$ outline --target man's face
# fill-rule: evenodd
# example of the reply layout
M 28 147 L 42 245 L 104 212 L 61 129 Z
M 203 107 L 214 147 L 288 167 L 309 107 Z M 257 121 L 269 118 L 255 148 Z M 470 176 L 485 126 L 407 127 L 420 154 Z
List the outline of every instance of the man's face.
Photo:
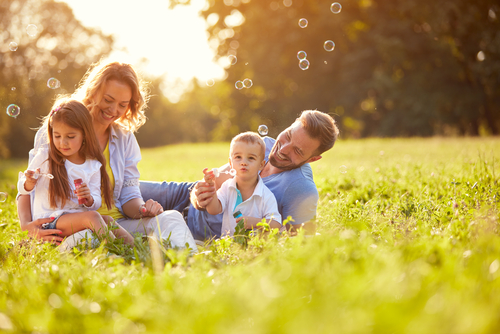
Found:
M 269 161 L 271 165 L 282 170 L 291 170 L 299 167 L 306 163 L 316 161 L 322 157 L 318 155 L 314 155 L 320 145 L 320 141 L 309 136 L 303 127 L 301 123 L 296 122 L 279 134 L 269 156 Z

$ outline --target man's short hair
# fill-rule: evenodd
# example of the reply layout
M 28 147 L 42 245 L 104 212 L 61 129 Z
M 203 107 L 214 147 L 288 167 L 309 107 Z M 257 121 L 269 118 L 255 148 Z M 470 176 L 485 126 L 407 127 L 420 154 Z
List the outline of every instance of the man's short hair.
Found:
M 328 114 L 315 110 L 304 110 L 295 122 L 297 123 L 301 123 L 309 136 L 314 139 L 318 139 L 320 141 L 320 145 L 314 155 L 320 155 L 333 147 L 339 133 L 335 120 Z
M 232 139 L 231 144 L 231 148 L 235 142 L 243 142 L 249 144 L 256 144 L 260 145 L 261 149 L 260 156 L 263 160 L 264 159 L 266 146 L 263 140 L 258 134 L 254 132 L 249 131 L 247 132 L 241 133 L 237 135 Z

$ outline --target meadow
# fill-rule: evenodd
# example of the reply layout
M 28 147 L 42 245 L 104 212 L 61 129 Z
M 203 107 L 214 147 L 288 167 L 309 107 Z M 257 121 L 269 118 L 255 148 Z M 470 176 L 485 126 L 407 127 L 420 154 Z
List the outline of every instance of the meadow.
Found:
M 0 191 L 9 194 L 0 206 L 0 332 L 33 333 L 421 333 L 500 333 L 500 186 L 500 138 L 417 138 L 398 139 L 339 140 L 333 149 L 312 165 L 320 196 L 316 222 L 316 235 L 278 236 L 254 236 L 244 245 L 227 238 L 208 243 L 193 257 L 186 252 L 161 248 L 160 257 L 151 257 L 147 243 L 142 244 L 133 256 L 109 245 L 61 254 L 55 246 L 30 241 L 19 227 L 15 204 L 17 172 L 26 169 L 27 160 L 3 160 L 0 166 Z M 228 143 L 208 144 L 185 144 L 143 150 L 143 159 L 139 166 L 144 180 L 194 180 L 200 178 L 203 167 L 213 168 L 227 162 Z

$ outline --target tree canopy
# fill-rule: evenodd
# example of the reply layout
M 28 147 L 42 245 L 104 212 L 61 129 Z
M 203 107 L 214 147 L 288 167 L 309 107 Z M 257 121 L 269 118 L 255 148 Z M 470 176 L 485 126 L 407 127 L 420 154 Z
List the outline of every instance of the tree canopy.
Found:
M 85 27 L 75 18 L 71 9 L 67 4 L 50 0 L 0 0 L 0 83 L 0 100 L 4 111 L 0 115 L 0 157 L 18 156 L 26 157 L 29 149 L 33 146 L 34 128 L 39 127 L 40 117 L 48 114 L 56 94 L 72 93 L 90 64 L 98 60 L 112 48 L 112 37 L 104 35 L 99 31 Z M 10 104 L 16 104 L 21 109 L 17 118 L 9 117 L 5 111 Z

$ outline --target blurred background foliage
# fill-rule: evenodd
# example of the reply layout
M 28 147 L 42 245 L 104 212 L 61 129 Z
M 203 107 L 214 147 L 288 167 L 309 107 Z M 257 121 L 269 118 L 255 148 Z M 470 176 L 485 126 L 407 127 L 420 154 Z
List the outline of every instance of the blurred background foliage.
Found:
M 338 120 L 342 138 L 451 135 L 499 135 L 500 128 L 500 5 L 494 0 L 358 0 L 340 1 L 343 10 L 338 15 L 329 10 L 333 1 L 279 0 L 210 0 L 201 15 L 207 19 L 209 44 L 216 49 L 218 59 L 222 64 L 230 54 L 237 57 L 236 64 L 226 66 L 226 79 L 216 80 L 213 86 L 193 80 L 190 88 L 175 105 L 162 95 L 162 79 L 150 77 L 152 97 L 147 114 L 149 120 L 136 135 L 142 147 L 160 146 L 173 143 L 228 140 L 238 132 L 257 129 L 259 124 L 268 124 L 270 136 L 275 136 L 305 109 L 317 109 L 331 114 Z M 56 93 L 72 92 L 89 65 L 112 50 L 113 39 L 96 30 L 83 27 L 75 18 L 67 4 L 46 0 L 0 0 L 0 102 L 4 110 L 11 102 L 22 106 L 21 115 L 16 119 L 9 118 L 3 111 L 0 115 L 0 157 L 18 156 L 25 157 L 32 144 L 34 132 L 29 129 L 38 126 L 37 117 L 47 114 Z M 307 70 L 300 70 L 296 52 L 304 50 L 311 65 Z M 52 77 L 64 78 L 61 88 L 55 91 L 46 87 L 47 78 Z M 38 25 L 38 34 L 33 38 L 25 34 L 25 27 L 30 23 Z M 252 88 L 236 89 L 235 82 L 247 78 L 253 81 Z M 335 50 L 326 52 L 323 45 L 326 40 L 335 41 Z M 18 42 L 17 52 L 9 51 L 9 43 L 12 39 Z M 299 28 L 298 21 L 302 18 L 309 20 L 307 28 Z M 172 7 L 190 2 L 185 0 L 171 0 Z

